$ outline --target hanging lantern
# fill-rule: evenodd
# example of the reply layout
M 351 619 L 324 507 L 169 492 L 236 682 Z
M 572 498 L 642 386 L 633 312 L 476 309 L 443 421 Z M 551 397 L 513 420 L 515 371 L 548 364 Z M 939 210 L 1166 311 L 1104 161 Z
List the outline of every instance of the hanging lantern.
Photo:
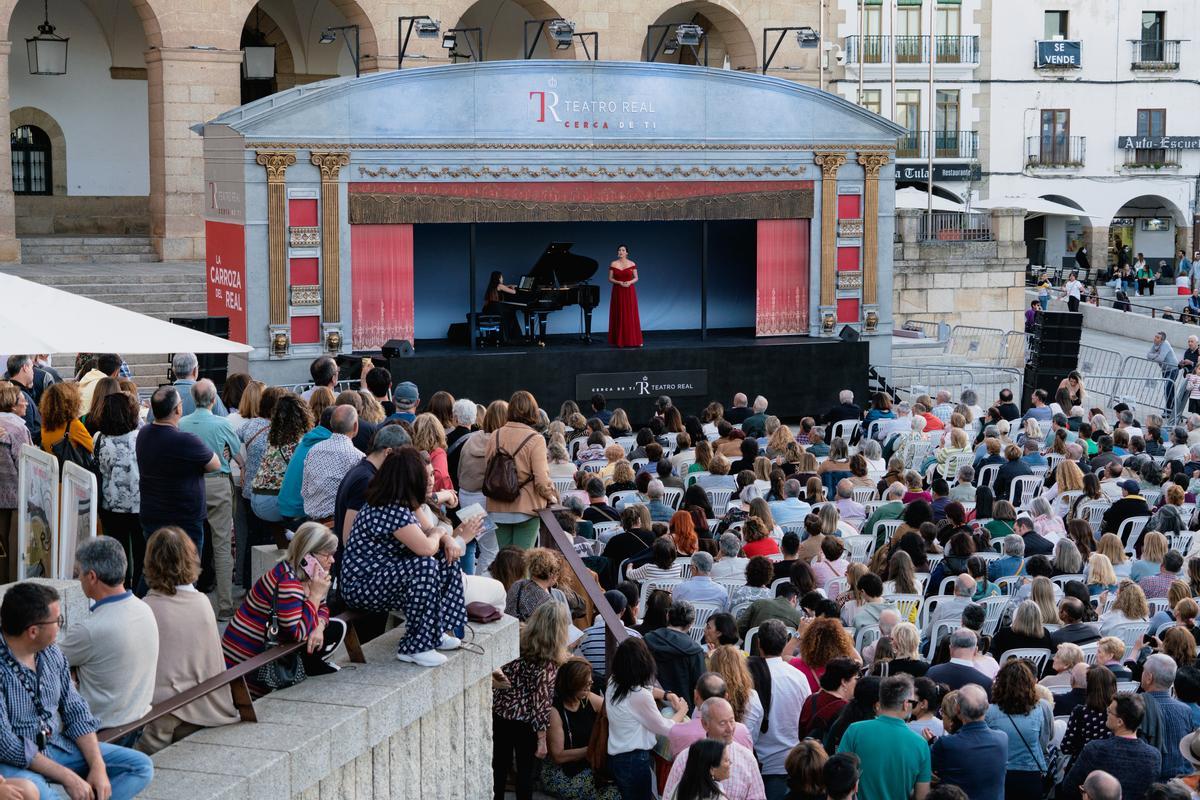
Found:
M 261 30 L 261 10 L 256 6 L 255 10 L 256 14 L 255 27 L 253 31 L 244 32 L 242 38 L 243 63 L 242 68 L 243 78 L 249 80 L 272 80 L 275 76 L 275 46 L 268 44 L 266 37 Z
M 64 75 L 67 71 L 68 38 L 55 34 L 55 27 L 48 22 L 48 0 L 44 0 L 44 22 L 38 26 L 38 35 L 26 39 L 30 74 L 35 75 Z

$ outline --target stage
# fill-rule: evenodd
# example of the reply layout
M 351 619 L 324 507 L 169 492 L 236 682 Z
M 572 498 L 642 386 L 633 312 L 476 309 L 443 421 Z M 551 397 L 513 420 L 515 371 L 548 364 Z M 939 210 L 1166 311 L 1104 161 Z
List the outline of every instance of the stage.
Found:
M 391 358 L 389 368 L 395 382 L 410 380 L 419 386 L 423 400 L 439 389 L 486 404 L 520 389 L 530 390 L 553 419 L 562 401 L 574 398 L 585 411 L 594 392 L 607 397 L 608 408 L 623 407 L 635 423 L 650 418 L 655 398 L 665 393 L 686 414 L 698 414 L 709 401 L 716 400 L 728 407 L 735 392 L 765 396 L 770 404 L 768 412 L 788 421 L 822 413 L 837 402 L 838 391 L 849 387 L 860 401 L 867 395 L 868 341 L 855 342 L 811 337 L 754 337 L 752 328 L 710 331 L 704 341 L 696 331 L 650 331 L 645 334 L 645 347 L 624 349 L 610 347 L 602 338 L 588 345 L 569 335 L 550 336 L 545 347 L 513 346 L 475 350 L 443 340 L 416 340 L 412 357 Z

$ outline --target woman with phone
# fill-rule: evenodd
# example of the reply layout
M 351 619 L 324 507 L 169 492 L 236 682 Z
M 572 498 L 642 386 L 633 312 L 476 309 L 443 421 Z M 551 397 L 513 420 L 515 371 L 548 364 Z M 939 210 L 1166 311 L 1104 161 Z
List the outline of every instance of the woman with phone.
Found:
M 397 659 L 427 667 L 439 666 L 448 659 L 439 650 L 456 650 L 462 642 L 449 632 L 466 624 L 463 575 L 458 562 L 465 547 L 479 533 L 482 517 L 473 517 L 450 532 L 424 504 L 432 488 L 424 459 L 416 448 L 408 446 L 392 451 L 368 486 L 365 504 L 355 517 L 347 545 L 341 575 L 341 593 L 349 608 L 378 612 L 402 609 L 406 620 L 406 635 L 398 642 Z

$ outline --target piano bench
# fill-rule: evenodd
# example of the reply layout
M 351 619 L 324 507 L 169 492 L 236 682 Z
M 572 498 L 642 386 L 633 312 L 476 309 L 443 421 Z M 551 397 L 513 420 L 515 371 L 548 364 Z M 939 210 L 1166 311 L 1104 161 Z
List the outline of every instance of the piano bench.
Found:
M 479 345 L 486 345 L 499 346 L 501 342 L 501 331 L 502 319 L 500 315 L 479 314 L 475 316 L 476 326 L 476 340 Z

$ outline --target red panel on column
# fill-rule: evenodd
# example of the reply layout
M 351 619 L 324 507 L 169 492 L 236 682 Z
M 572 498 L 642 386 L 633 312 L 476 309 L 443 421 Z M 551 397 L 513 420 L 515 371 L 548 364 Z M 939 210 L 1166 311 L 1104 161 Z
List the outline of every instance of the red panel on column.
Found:
M 354 349 L 377 349 L 390 339 L 414 339 L 413 269 L 413 226 L 409 224 L 360 224 L 351 226 L 352 297 L 353 316 L 352 339 Z
M 860 248 L 856 247 L 837 247 L 837 271 L 856 271 L 860 269 Z
M 838 195 L 838 219 L 856 219 L 861 218 L 861 196 L 856 194 L 850 195 Z
M 295 227 L 318 226 L 317 199 L 290 199 L 289 204 L 289 226 Z
M 207 313 L 211 316 L 224 316 L 229 318 L 229 338 L 233 341 L 247 343 L 247 328 L 245 280 L 245 234 L 243 225 L 211 221 L 205 221 L 206 239 Z
M 290 260 L 290 266 L 289 283 L 293 285 L 315 285 L 319 283 L 319 260 L 315 258 L 295 258 Z
M 809 324 L 810 219 L 782 219 L 778 220 L 758 220 L 757 225 L 757 280 L 756 303 L 756 336 L 808 334 Z
M 320 342 L 320 325 L 318 316 L 292 316 L 291 321 L 291 344 L 314 344 Z
M 859 316 L 859 300 L 854 298 L 837 299 L 837 318 L 839 323 L 856 323 L 860 321 Z

